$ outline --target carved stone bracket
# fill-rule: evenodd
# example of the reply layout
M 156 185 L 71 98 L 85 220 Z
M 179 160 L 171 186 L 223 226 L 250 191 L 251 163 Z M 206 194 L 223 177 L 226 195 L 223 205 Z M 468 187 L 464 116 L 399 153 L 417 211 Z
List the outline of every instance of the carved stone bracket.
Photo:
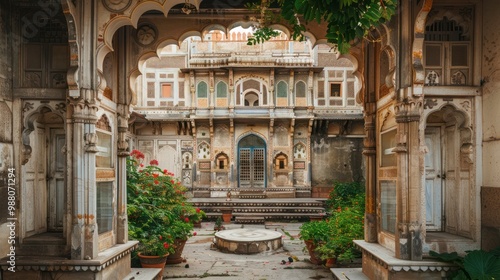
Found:
M 84 138 L 85 142 L 85 151 L 91 153 L 96 153 L 98 152 L 97 145 L 98 137 L 96 133 L 86 133 Z
M 396 122 L 400 123 L 415 122 L 420 121 L 422 113 L 423 107 L 423 98 L 410 98 L 412 99 L 407 98 L 402 101 L 395 104 L 395 114 Z

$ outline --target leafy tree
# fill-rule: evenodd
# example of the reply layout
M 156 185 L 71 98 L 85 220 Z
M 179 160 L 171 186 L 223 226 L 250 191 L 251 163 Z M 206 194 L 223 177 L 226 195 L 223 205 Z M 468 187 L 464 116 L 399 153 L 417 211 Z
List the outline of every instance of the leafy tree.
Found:
M 259 27 L 252 37 L 248 41 L 249 45 L 261 43 L 279 34 L 268 25 L 275 22 L 285 22 L 291 25 L 292 29 L 292 36 L 294 40 L 304 40 L 303 32 L 306 31 L 305 24 L 312 21 L 323 22 L 327 23 L 327 31 L 326 38 L 329 43 L 336 44 L 340 53 L 347 53 L 350 47 L 350 42 L 357 38 L 359 39 L 365 36 L 369 32 L 371 28 L 389 20 L 394 15 L 397 5 L 397 0 L 260 0 L 260 3 L 256 3 L 248 4 L 246 7 L 260 12 Z M 279 14 L 274 13 L 278 10 L 272 8 L 279 8 Z

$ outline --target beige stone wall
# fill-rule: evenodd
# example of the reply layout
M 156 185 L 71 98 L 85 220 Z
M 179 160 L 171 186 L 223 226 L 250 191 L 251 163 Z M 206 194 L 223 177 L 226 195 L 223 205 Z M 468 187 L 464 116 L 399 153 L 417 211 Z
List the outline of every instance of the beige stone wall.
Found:
M 497 27 L 500 25 L 500 6 L 496 0 L 487 0 L 483 2 L 483 22 L 482 51 L 483 55 L 482 66 L 482 76 L 484 80 L 483 93 L 482 115 L 483 119 L 482 133 L 483 141 L 483 156 L 482 165 L 483 175 L 481 196 L 482 196 L 481 206 L 482 212 L 482 247 L 485 249 L 490 249 L 500 245 L 500 227 L 499 218 L 500 200 L 491 198 L 500 196 L 500 154 L 500 110 L 498 110 L 498 104 L 500 104 L 500 55 L 498 52 L 499 46 L 500 32 Z M 497 242 L 488 242 L 495 240 Z
M 12 113 L 9 107 L 12 103 L 6 100 L 12 100 L 12 68 L 10 56 L 11 50 L 8 30 L 6 30 L 10 24 L 7 22 L 8 16 L 8 9 L 3 9 L 4 3 L 0 4 L 0 101 L 0 109 L 2 113 L 0 120 L 0 178 L 5 181 L 0 187 L 0 203 L 3 207 L 0 210 L 0 256 L 6 256 L 9 252 L 9 245 L 7 241 L 10 231 L 7 225 L 7 198 L 8 191 L 6 178 L 8 173 L 8 168 L 13 167 L 13 163 L 12 128 Z

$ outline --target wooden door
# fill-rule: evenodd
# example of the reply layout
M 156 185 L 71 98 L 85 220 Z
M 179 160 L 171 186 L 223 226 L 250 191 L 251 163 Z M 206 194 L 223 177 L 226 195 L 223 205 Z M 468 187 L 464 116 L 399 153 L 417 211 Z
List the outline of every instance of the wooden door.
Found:
M 26 237 L 39 233 L 46 232 L 47 228 L 47 201 L 46 166 L 46 147 L 47 141 L 44 127 L 35 126 L 35 130 L 29 135 L 32 149 L 31 159 L 23 166 L 23 186 L 22 191 L 23 205 L 23 214 L 24 230 L 26 234 Z
M 63 227 L 65 196 L 65 177 L 66 159 L 62 149 L 65 145 L 65 133 L 63 129 L 50 129 L 48 132 L 49 139 L 50 153 L 47 158 L 47 182 L 49 191 L 48 218 L 48 231 L 62 231 Z
M 428 151 L 425 157 L 425 190 L 426 224 L 427 231 L 443 231 L 442 225 L 443 209 L 442 203 L 443 199 L 442 192 L 443 194 L 443 173 L 442 169 L 441 132 L 441 127 L 427 127 L 425 135 L 425 141 Z

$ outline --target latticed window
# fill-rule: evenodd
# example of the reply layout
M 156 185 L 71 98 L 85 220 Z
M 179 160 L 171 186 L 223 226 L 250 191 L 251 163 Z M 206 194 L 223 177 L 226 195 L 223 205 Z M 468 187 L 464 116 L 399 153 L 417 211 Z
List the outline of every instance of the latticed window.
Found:
M 431 86 L 448 85 L 471 85 L 471 51 L 470 34 L 466 34 L 463 27 L 454 20 L 449 20 L 446 16 L 432 22 L 426 26 L 425 35 L 424 56 L 425 78 L 425 85 Z
M 144 76 L 143 101 L 143 106 L 159 107 L 157 106 L 168 107 L 177 105 L 185 107 L 186 103 L 184 92 L 184 79 L 178 69 L 156 69 L 150 68 Z
M 354 69 L 351 62 L 344 58 L 337 60 L 337 63 L 344 66 L 340 67 L 325 67 L 325 69 L 319 76 L 317 83 L 316 101 L 316 106 L 326 106 L 349 107 L 356 106 L 355 93 L 358 87 L 356 79 L 352 72 Z

